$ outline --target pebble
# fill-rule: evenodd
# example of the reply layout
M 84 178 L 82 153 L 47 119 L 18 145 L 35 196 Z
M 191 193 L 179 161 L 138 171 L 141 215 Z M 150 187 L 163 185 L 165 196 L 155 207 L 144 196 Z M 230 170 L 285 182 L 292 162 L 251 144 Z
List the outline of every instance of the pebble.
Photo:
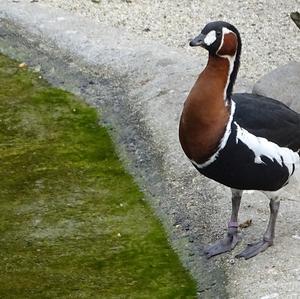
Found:
M 24 62 L 22 63 L 21 63 L 17 66 L 20 68 L 26 68 L 27 66 L 28 65 Z
M 229 262 L 231 264 L 235 264 L 235 259 L 230 259 Z
M 297 239 L 295 240 L 300 240 L 300 235 L 293 235 L 292 238 Z
M 266 295 L 260 298 L 261 299 L 272 299 L 280 297 L 279 296 L 279 294 L 277 293 L 272 293 L 267 295 Z

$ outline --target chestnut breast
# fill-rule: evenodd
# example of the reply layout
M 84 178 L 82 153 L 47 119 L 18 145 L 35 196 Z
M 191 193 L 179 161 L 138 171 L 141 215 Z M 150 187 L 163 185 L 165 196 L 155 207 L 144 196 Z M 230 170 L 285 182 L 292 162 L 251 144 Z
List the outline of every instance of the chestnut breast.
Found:
M 181 145 L 188 158 L 193 160 L 198 163 L 203 163 L 216 151 L 219 143 L 225 133 L 226 125 L 229 119 L 229 113 L 228 108 L 225 104 L 226 86 L 228 78 L 229 68 L 229 63 L 228 59 L 216 56 L 210 56 L 206 67 L 199 76 L 189 94 L 184 106 L 180 121 L 179 132 L 179 137 Z

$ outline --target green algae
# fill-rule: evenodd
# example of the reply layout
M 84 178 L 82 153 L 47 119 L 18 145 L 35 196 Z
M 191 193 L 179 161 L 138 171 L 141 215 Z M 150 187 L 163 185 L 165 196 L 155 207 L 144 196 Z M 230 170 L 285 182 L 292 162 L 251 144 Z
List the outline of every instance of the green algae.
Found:
M 97 113 L 73 95 L 51 87 L 36 74 L 18 66 L 18 63 L 0 55 L 0 238 L 0 298 L 194 298 L 196 293 L 195 283 L 180 263 L 178 257 L 171 249 L 161 225 L 154 216 L 138 187 L 124 169 L 116 154 L 112 143 L 105 129 L 99 126 Z

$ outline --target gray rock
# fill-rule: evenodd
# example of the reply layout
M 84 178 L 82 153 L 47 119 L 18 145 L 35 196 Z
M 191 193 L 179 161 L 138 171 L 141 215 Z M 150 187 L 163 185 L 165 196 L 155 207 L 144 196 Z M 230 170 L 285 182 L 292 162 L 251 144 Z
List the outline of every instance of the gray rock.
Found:
M 261 95 L 270 97 L 281 101 L 293 109 L 300 113 L 300 62 L 292 62 L 276 69 L 262 77 L 254 86 L 253 93 Z

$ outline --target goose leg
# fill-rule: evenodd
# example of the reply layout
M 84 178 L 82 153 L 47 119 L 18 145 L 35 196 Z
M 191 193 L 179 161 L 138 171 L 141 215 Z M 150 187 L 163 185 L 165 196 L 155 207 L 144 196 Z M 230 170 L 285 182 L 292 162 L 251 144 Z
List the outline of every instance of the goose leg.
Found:
M 260 241 L 252 244 L 248 244 L 248 246 L 240 253 L 235 257 L 239 258 L 243 257 L 246 259 L 248 259 L 255 256 L 259 253 L 264 251 L 269 247 L 273 245 L 273 243 L 275 232 L 275 226 L 279 208 L 280 204 L 279 200 L 273 198 L 273 199 L 270 200 L 270 216 L 267 228 L 263 236 L 263 239 Z
M 238 215 L 242 194 L 242 190 L 231 189 L 232 193 L 232 212 L 230 220 L 228 224 L 228 227 L 227 234 L 224 239 L 222 239 L 211 245 L 207 247 L 204 251 L 204 252 L 208 258 L 225 252 L 230 251 L 235 247 L 240 240 L 241 239 L 239 235 L 238 234 Z

